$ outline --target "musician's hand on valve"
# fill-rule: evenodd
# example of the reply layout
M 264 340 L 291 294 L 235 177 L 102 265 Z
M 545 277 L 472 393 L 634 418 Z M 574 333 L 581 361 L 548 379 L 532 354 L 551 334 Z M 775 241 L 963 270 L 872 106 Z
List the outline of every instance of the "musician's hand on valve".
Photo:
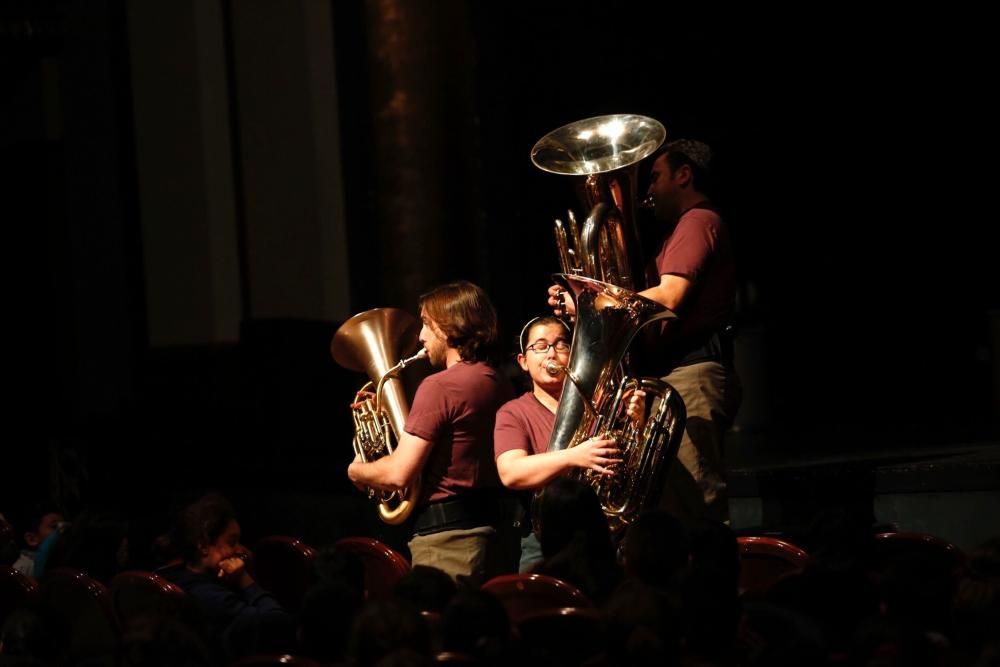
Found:
M 548 288 L 548 305 L 553 308 L 554 314 L 559 317 L 566 315 L 572 318 L 575 316 L 575 305 L 571 295 L 559 285 L 553 285 Z
M 645 415 L 645 402 L 646 392 L 640 389 L 636 389 L 627 397 L 628 403 L 627 402 L 626 412 L 629 418 L 636 422 L 637 426 L 640 428 L 644 425 Z
M 615 440 L 602 435 L 593 437 L 567 450 L 573 458 L 573 463 L 578 467 L 591 469 L 604 475 L 613 475 L 613 466 L 621 462 L 619 449 L 617 448 Z

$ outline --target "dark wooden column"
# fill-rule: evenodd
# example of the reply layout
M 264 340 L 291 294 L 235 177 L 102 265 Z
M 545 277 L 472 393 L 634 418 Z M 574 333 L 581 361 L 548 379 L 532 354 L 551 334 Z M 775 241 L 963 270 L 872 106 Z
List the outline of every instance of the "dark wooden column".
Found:
M 473 94 L 474 52 L 464 0 L 423 1 L 393 0 L 367 0 L 366 5 L 370 67 L 374 211 L 382 296 L 386 305 L 413 306 L 418 295 L 437 283 L 456 278 L 477 279 L 476 244 L 477 212 L 475 122 Z M 356 258 L 353 273 L 358 275 Z

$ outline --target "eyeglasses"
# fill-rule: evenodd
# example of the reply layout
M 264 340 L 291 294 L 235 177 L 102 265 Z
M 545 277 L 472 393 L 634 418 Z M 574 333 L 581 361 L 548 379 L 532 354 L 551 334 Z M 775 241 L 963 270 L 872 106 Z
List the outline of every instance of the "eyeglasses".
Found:
M 565 341 L 560 339 L 553 344 L 551 344 L 546 341 L 538 341 L 526 347 L 525 349 L 541 354 L 547 353 L 553 346 L 557 352 L 562 353 L 569 351 L 570 345 Z
M 524 353 L 527 349 L 527 338 L 533 326 L 537 323 L 544 320 L 555 325 L 560 325 L 565 329 L 566 333 L 571 335 L 571 330 L 569 326 L 564 320 L 556 318 L 552 316 L 540 316 L 532 319 L 526 323 L 522 329 L 518 338 L 520 345 L 521 352 Z

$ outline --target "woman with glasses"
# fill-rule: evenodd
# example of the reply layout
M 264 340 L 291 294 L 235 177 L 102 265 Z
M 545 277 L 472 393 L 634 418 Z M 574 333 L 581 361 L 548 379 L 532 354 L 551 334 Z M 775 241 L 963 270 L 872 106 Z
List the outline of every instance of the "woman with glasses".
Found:
M 614 440 L 598 437 L 589 439 L 574 447 L 552 452 L 546 452 L 566 374 L 548 372 L 547 367 L 553 361 L 560 367 L 568 365 L 571 335 L 568 325 L 556 317 L 548 316 L 533 319 L 526 324 L 520 335 L 520 352 L 517 356 L 518 365 L 531 376 L 532 389 L 519 397 L 504 404 L 497 413 L 494 434 L 494 448 L 498 473 L 505 487 L 516 490 L 532 490 L 542 487 L 566 470 L 576 467 L 592 469 L 602 474 L 611 474 L 611 467 L 620 461 Z M 529 532 L 530 522 L 525 519 L 522 532 L 520 570 L 524 572 L 541 560 L 541 549 L 535 536 Z

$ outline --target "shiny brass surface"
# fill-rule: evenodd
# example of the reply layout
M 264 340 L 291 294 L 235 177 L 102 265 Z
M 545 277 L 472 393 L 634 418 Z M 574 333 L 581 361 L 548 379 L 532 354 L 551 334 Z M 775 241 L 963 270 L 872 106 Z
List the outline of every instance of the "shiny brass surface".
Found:
M 675 455 L 685 423 L 685 407 L 679 395 L 668 383 L 652 378 L 622 378 L 620 363 L 634 337 L 642 327 L 661 320 L 675 318 L 675 314 L 664 306 L 624 288 L 588 278 L 561 274 L 554 277 L 573 297 L 576 304 L 576 321 L 568 366 L 560 369 L 568 377 L 557 410 L 547 451 L 556 451 L 575 446 L 597 434 L 615 438 L 623 460 L 610 476 L 597 474 L 592 471 L 576 471 L 572 473 L 593 487 L 612 528 L 619 531 L 636 518 L 646 499 L 655 501 L 663 480 L 662 475 Z M 637 388 L 647 393 L 642 416 L 634 420 L 627 412 L 629 396 Z
M 414 361 L 425 358 L 427 352 L 423 348 L 395 364 L 391 362 L 413 352 L 419 345 L 418 336 L 421 324 L 410 314 L 398 309 L 379 308 L 360 313 L 347 321 L 336 332 L 331 343 L 331 354 L 336 362 L 347 369 L 366 373 L 370 379 L 357 393 L 351 407 L 355 426 L 353 445 L 356 454 L 362 461 L 369 462 L 390 454 L 403 430 L 409 410 L 409 404 L 399 372 Z M 369 498 L 378 501 L 380 519 L 391 525 L 402 523 L 413 510 L 419 491 L 419 481 L 409 488 L 391 492 L 369 489 Z
M 657 149 L 666 138 L 666 130 L 658 121 L 644 116 L 623 114 L 595 117 L 574 122 L 552 131 L 537 142 L 531 152 L 531 159 L 538 168 L 551 173 L 583 177 L 577 185 L 578 194 L 588 215 L 581 230 L 572 211 L 568 212 L 567 223 L 555 220 L 555 234 L 562 272 L 585 276 L 631 289 L 640 289 L 648 285 L 641 263 L 635 217 L 638 163 Z
M 623 461 L 610 476 L 584 470 L 571 473 L 594 487 L 613 531 L 621 530 L 636 518 L 646 499 L 657 499 L 666 468 L 675 456 L 686 418 L 684 403 L 671 385 L 654 378 L 626 378 L 628 348 L 640 328 L 655 321 L 677 317 L 669 309 L 634 292 L 651 285 L 655 278 L 645 276 L 636 221 L 638 163 L 658 149 L 667 136 L 664 126 L 654 119 L 636 115 L 614 115 L 583 119 L 552 131 L 536 143 L 530 155 L 534 164 L 546 172 L 580 177 L 576 191 L 589 215 L 581 228 L 571 210 L 566 222 L 555 220 L 555 235 L 562 273 L 554 278 L 575 298 L 576 322 L 568 367 L 545 368 L 549 372 L 563 372 L 567 376 L 547 451 L 562 450 L 600 434 L 615 438 Z M 647 394 L 639 420 L 628 415 L 629 396 L 639 388 Z
M 531 160 L 542 170 L 557 174 L 570 175 L 584 175 L 610 172 L 636 163 L 654 152 L 666 138 L 666 131 L 663 125 L 654 119 L 640 115 L 620 114 L 588 118 L 565 125 L 547 134 L 535 144 L 531 152 Z

